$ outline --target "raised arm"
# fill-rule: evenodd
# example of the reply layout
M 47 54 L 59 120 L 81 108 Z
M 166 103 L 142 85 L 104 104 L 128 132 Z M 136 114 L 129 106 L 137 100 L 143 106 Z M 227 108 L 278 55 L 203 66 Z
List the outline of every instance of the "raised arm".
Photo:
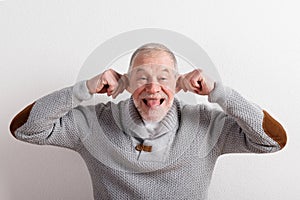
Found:
M 65 88 L 47 95 L 35 101 L 35 102 L 28 106 L 13 118 L 9 129 L 15 138 L 28 142 L 38 144 L 50 144 L 75 149 L 79 143 L 80 138 L 76 120 L 74 119 L 76 114 L 77 119 L 82 118 L 83 110 L 79 107 L 75 109 L 81 101 L 88 100 L 92 96 L 88 91 L 86 85 L 86 80 L 81 82 L 77 83 L 74 86 Z
M 28 106 L 14 117 L 10 125 L 10 130 L 14 137 L 27 142 L 39 144 L 50 144 L 75 149 L 79 143 L 82 136 L 81 130 L 89 127 L 87 116 L 92 112 L 89 107 L 85 107 L 79 106 L 80 102 L 90 99 L 94 93 L 105 93 L 109 96 L 113 94 L 115 97 L 124 90 L 122 84 L 118 85 L 122 76 L 117 73 L 113 70 L 108 70 L 100 74 L 89 80 L 76 83 L 74 86 L 65 88 L 61 90 L 54 92 L 39 99 Z
M 208 95 L 208 100 L 213 103 L 218 103 L 223 110 L 223 112 L 219 111 L 211 111 L 211 127 L 218 126 L 220 131 L 220 136 L 217 144 L 222 154 L 227 153 L 250 152 L 271 152 L 279 150 L 285 146 L 287 139 L 286 133 L 280 123 L 276 121 L 273 117 L 264 110 L 244 98 L 237 92 L 228 87 L 224 87 L 221 83 L 217 83 L 206 75 L 200 70 L 194 70 L 192 72 L 179 76 L 177 83 L 177 91 L 181 90 L 188 91 L 201 95 Z

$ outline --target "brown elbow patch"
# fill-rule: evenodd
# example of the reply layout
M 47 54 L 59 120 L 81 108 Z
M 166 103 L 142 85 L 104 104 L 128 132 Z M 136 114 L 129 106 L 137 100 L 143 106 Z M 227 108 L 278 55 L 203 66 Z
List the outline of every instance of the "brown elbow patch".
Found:
M 14 136 L 15 136 L 14 132 L 20 127 L 27 122 L 30 112 L 35 103 L 35 102 L 29 105 L 14 117 L 10 125 L 10 131 L 13 135 Z
M 264 115 L 263 124 L 263 128 L 266 134 L 270 137 L 280 145 L 281 149 L 286 145 L 287 140 L 287 136 L 285 131 L 281 124 L 278 122 L 270 115 L 265 111 L 263 110 Z

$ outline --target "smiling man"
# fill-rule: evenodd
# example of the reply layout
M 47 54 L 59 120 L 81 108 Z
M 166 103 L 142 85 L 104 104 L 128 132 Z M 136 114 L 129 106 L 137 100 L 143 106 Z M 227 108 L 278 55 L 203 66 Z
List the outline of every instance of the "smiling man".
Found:
M 95 199 L 207 199 L 208 188 L 216 161 L 219 156 L 229 153 L 266 153 L 278 151 L 286 145 L 286 135 L 283 127 L 265 111 L 242 97 L 238 92 L 211 79 L 202 70 L 197 69 L 185 74 L 178 74 L 176 58 L 168 48 L 160 44 L 151 43 L 144 45 L 136 50 L 132 56 L 127 74 L 122 75 L 111 69 L 107 70 L 91 79 L 77 83 L 73 87 L 68 87 L 45 96 L 28 106 L 13 119 L 10 130 L 17 139 L 33 143 L 61 146 L 77 151 L 85 161 L 91 175 Z M 223 110 L 212 109 L 206 105 L 189 105 L 174 98 L 175 94 L 181 90 L 199 95 L 207 95 L 209 102 L 218 103 Z M 79 106 L 81 102 L 89 99 L 96 94 L 106 94 L 114 98 L 125 90 L 131 93 L 131 97 L 116 104 L 111 102 L 98 104 L 94 106 Z

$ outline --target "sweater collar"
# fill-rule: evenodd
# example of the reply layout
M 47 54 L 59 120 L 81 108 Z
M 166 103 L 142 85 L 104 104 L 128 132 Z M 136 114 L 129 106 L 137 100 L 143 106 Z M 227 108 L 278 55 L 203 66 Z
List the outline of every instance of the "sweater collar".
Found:
M 173 132 L 175 133 L 178 128 L 179 124 L 180 113 L 179 110 L 179 104 L 178 100 L 174 99 L 174 101 L 170 109 L 164 118 L 159 122 L 159 126 L 156 130 L 157 134 L 153 135 L 147 130 L 141 116 L 140 115 L 137 109 L 134 104 L 132 97 L 128 100 L 127 106 L 124 110 L 123 115 L 123 126 L 125 130 L 126 133 L 133 137 L 144 139 L 155 139 L 169 132 Z

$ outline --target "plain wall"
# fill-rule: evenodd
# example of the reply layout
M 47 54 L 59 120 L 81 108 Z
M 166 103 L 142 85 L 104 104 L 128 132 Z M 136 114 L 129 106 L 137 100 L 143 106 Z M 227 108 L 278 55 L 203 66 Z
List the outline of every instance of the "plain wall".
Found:
M 216 165 L 209 193 L 209 200 L 231 200 L 300 199 L 299 187 L 300 183 L 300 160 L 299 107 L 300 97 L 299 93 L 300 79 L 300 30 L 298 21 L 300 17 L 298 1 L 263 1 L 259 0 L 245 1 L 234 0 L 222 1 L 181 1 L 177 0 L 163 1 L 159 0 L 147 1 L 57 1 L 12 1 L 0 1 L 0 89 L 1 93 L 0 144 L 0 200 L 31 200 L 70 199 L 75 200 L 92 199 L 91 181 L 86 167 L 79 155 L 69 150 L 54 147 L 34 145 L 15 140 L 9 133 L 9 124 L 14 115 L 36 99 L 52 91 L 74 84 L 84 61 L 96 47 L 111 37 L 130 30 L 145 28 L 160 28 L 176 31 L 194 40 L 207 52 L 217 68 L 224 84 L 234 88 L 247 98 L 261 106 L 282 123 L 288 134 L 288 143 L 284 150 L 273 154 L 255 155 L 229 155 L 220 157 Z

